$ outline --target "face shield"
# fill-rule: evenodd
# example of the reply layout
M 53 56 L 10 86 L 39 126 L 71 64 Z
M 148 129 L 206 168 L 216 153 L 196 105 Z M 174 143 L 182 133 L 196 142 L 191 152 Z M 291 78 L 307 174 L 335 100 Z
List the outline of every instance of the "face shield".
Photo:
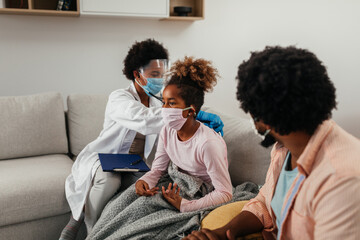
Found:
M 164 77 L 168 74 L 169 68 L 169 61 L 166 59 L 152 59 L 148 64 L 144 66 L 139 68 L 140 77 L 144 80 L 145 80 L 146 84 L 142 85 L 140 84 L 136 81 L 144 90 L 146 94 L 150 97 L 154 97 L 162 101 L 161 96 L 156 96 L 163 88 L 164 81 Z
M 140 73 L 146 78 L 164 78 L 165 74 L 169 71 L 169 60 L 165 59 L 152 59 L 148 64 L 144 66 L 139 68 Z

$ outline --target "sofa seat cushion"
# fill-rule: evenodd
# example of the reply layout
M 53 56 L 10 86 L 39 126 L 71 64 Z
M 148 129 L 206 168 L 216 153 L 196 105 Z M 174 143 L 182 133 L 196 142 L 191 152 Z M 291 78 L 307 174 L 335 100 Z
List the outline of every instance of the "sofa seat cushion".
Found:
M 55 155 L 47 155 L 34 157 L 6 160 L 0 160 L 0 226 L 23 222 L 66 213 L 70 211 L 65 196 L 65 180 L 71 171 L 73 161 L 66 155 L 60 153 Z

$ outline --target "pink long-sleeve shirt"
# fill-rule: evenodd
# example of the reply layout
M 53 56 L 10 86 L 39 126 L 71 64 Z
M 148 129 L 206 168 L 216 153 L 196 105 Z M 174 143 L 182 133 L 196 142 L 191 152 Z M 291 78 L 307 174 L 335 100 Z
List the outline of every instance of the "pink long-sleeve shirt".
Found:
M 201 123 L 200 126 L 192 137 L 185 141 L 178 140 L 177 131 L 166 126 L 163 127 L 160 133 L 156 155 L 152 165 L 152 169 L 142 177 L 140 179 L 148 183 L 150 188 L 154 188 L 159 179 L 167 170 L 170 160 L 184 172 L 190 175 L 195 176 L 201 179 L 205 182 L 210 183 L 214 186 L 214 190 L 198 200 L 192 200 L 182 199 L 180 208 L 180 212 L 185 212 L 192 211 L 226 202 L 232 198 L 232 186 L 228 169 L 227 150 L 226 145 L 221 136 L 211 129 Z
M 271 162 L 264 185 L 257 196 L 244 206 L 243 210 L 251 212 L 258 217 L 264 227 L 263 236 L 267 239 L 275 239 L 278 233 L 278 239 L 335 239 L 360 239 L 360 141 L 346 132 L 332 121 L 328 120 L 321 124 L 309 141 L 303 152 L 297 161 L 298 174 L 284 199 L 281 230 L 277 229 L 275 215 L 272 210 L 271 203 L 277 183 L 288 149 L 278 143 L 274 147 L 271 154 Z

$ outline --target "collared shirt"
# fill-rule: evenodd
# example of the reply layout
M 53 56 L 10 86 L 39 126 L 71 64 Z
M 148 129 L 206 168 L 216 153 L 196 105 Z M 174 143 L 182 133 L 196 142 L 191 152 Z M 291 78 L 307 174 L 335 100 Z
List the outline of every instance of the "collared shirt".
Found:
M 276 229 L 276 218 L 271 208 L 271 202 L 275 189 L 288 149 L 278 143 L 275 144 L 271 153 L 271 162 L 264 185 L 256 198 L 252 199 L 242 210 L 254 213 L 264 225 L 263 235 L 265 239 L 274 239 L 279 231 L 278 239 L 360 239 L 360 153 L 360 140 L 346 132 L 330 119 L 320 125 L 312 136 L 297 162 L 299 172 L 285 197 L 281 219 L 281 229 Z

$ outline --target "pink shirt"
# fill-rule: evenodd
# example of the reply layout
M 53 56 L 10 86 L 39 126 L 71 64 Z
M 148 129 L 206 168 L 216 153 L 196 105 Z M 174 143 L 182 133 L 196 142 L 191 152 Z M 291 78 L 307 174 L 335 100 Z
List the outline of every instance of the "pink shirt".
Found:
M 280 232 L 279 239 L 360 239 L 360 141 L 346 132 L 332 121 L 328 120 L 318 127 L 297 162 L 298 173 L 284 200 L 282 226 L 280 230 L 276 229 L 275 216 L 271 208 L 271 203 L 278 178 L 288 150 L 277 142 L 271 153 L 271 163 L 267 175 L 265 184 L 256 198 L 252 199 L 242 210 L 251 212 L 257 216 L 264 226 L 263 236 L 267 239 L 274 239 L 278 231 Z
M 208 183 L 212 183 L 214 190 L 198 200 L 188 200 L 183 198 L 181 203 L 180 210 L 182 212 L 192 211 L 226 202 L 232 198 L 232 186 L 228 169 L 227 150 L 226 145 L 221 136 L 211 129 L 200 123 L 200 126 L 192 137 L 185 141 L 180 141 L 177 135 L 177 131 L 166 126 L 163 127 L 160 133 L 156 155 L 152 165 L 152 169 L 142 177 L 140 179 L 148 183 L 150 188 L 153 188 L 157 183 L 159 179 L 167 170 L 170 160 L 184 172 L 190 175 L 195 176 Z

